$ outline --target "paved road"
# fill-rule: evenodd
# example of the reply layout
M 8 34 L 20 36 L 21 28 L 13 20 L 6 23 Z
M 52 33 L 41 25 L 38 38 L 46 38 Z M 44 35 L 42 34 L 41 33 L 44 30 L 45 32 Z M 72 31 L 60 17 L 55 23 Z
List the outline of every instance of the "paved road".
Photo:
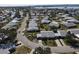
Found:
M 17 38 L 26 46 L 32 49 L 36 48 L 37 47 L 42 46 L 38 44 L 30 41 L 27 37 L 23 36 L 21 33 L 17 35 Z

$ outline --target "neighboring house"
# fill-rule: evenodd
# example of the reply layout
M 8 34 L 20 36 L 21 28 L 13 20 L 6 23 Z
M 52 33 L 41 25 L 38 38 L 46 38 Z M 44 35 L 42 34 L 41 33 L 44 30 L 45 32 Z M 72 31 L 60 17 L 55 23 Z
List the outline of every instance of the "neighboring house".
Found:
M 11 22 L 7 25 L 10 26 L 17 26 L 17 23 L 15 22 Z
M 66 37 L 67 33 L 65 30 L 58 30 L 56 34 L 55 32 L 55 36 L 59 38 L 63 38 Z
M 65 18 L 69 16 L 69 14 L 65 14 L 61 16 L 61 18 Z
M 42 24 L 49 24 L 51 22 L 48 18 L 48 16 L 44 17 L 41 21 Z
M 15 19 L 10 22 L 16 23 L 20 22 Z
M 29 20 L 31 21 L 36 21 L 40 20 L 36 17 L 33 18 Z
M 31 16 L 35 16 L 35 13 L 31 12 Z
M 48 25 L 51 27 L 55 26 L 56 27 L 58 28 L 59 27 L 59 23 L 55 21 L 53 21 Z
M 27 31 L 39 31 L 38 25 L 37 25 L 36 21 L 32 21 L 34 20 L 30 21 L 29 22 L 28 26 Z
M 37 38 L 55 38 L 55 35 L 53 31 L 41 31 L 38 35 L 37 33 Z
M 29 27 L 28 26 L 27 31 L 31 32 L 32 31 L 39 31 L 38 27 Z
M 78 39 L 79 37 L 79 29 L 70 29 L 68 30 L 71 34 L 75 34 L 73 35 L 77 37 Z
M 76 24 L 73 23 L 63 22 L 64 27 L 68 28 L 72 28 L 76 27 Z
M 17 18 L 17 17 L 12 20 L 15 20 L 19 21 L 23 18 Z
M 67 20 L 71 20 L 75 18 L 71 17 L 66 17 L 63 19 Z
M 42 22 L 40 23 L 45 24 L 49 24 L 50 22 L 50 20 L 44 19 L 40 21 Z
M 72 23 L 79 23 L 79 21 L 75 19 L 69 19 L 71 20 L 67 20 L 67 22 Z
M 2 16 L 0 16 L 0 21 L 3 21 L 4 19 L 4 17 Z
M 70 23 L 79 23 L 79 21 L 73 17 L 72 17 L 67 16 L 67 17 L 62 18 L 64 19 L 60 19 Z
M 13 19 L 15 15 L 15 12 L 12 12 L 11 18 Z
M 66 31 L 62 30 L 58 30 L 57 33 L 55 33 L 52 31 L 41 31 L 38 35 L 37 33 L 37 37 L 38 39 L 43 38 L 41 39 L 49 38 L 47 39 L 54 38 L 62 38 L 66 37 L 67 33 Z
M 15 26 L 15 28 L 18 24 L 19 23 L 15 22 L 13 20 L 6 25 L 7 26 L 2 27 L 2 29 L 7 29 L 11 28 Z
M 28 27 L 37 27 L 38 26 L 36 22 L 34 21 L 30 21 L 28 25 Z

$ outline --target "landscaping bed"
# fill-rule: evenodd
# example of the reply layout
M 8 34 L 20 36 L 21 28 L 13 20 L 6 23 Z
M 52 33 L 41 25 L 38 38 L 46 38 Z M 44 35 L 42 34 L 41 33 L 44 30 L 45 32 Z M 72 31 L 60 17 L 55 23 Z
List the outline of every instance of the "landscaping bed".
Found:
M 41 24 L 40 27 L 42 29 L 47 30 L 45 31 L 49 30 L 49 26 L 46 24 Z
M 27 47 L 23 46 L 22 46 L 20 47 L 19 47 L 14 50 L 17 50 L 13 53 L 18 54 L 26 54 L 31 52 L 31 49 Z
M 27 38 L 31 41 L 33 41 L 34 38 L 36 38 L 36 34 L 39 32 L 29 32 L 25 31 L 24 33 Z
M 48 46 L 57 46 L 56 42 L 53 40 L 43 40 L 42 43 L 43 45 Z

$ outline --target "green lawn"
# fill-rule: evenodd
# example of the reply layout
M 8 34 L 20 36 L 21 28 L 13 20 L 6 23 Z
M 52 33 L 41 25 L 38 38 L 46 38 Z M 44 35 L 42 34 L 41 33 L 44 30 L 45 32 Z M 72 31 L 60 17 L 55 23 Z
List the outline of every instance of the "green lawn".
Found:
M 70 45 L 69 46 L 78 44 L 79 42 L 74 39 L 67 38 L 69 39 L 65 38 L 64 38 L 63 42 L 64 41 L 66 45 Z
M 77 24 L 77 28 L 79 28 L 79 24 Z
M 42 29 L 47 30 L 45 31 L 49 30 L 49 28 L 48 24 L 41 24 L 40 27 Z
M 48 46 L 57 46 L 56 42 L 53 40 L 44 40 L 42 41 L 43 45 Z

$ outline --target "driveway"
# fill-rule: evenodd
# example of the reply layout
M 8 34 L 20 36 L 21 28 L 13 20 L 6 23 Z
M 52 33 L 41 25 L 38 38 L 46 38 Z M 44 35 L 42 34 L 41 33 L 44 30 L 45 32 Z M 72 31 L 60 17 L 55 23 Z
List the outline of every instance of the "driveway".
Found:
M 58 39 L 55 40 L 55 41 L 57 44 L 57 46 L 62 46 Z

